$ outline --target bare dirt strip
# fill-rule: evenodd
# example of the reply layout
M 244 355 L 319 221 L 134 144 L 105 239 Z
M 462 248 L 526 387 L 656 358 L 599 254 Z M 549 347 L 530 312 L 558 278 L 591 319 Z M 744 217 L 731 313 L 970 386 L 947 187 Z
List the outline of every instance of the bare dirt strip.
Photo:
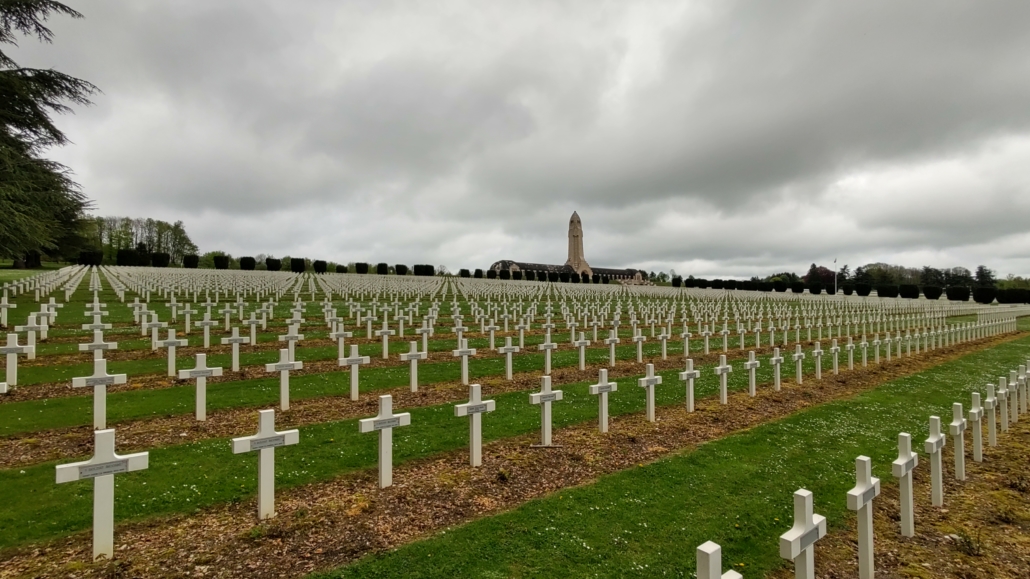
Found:
M 84 565 L 91 553 L 90 533 L 81 533 L 44 544 L 8 550 L 0 566 L 0 577 L 43 576 L 105 577 L 230 577 L 251 578 L 296 577 L 317 570 L 340 566 L 372 552 L 383 551 L 453 525 L 500 512 L 564 488 L 588 483 L 600 476 L 654 460 L 829 401 L 846 398 L 970 353 L 1022 337 L 1018 334 L 933 351 L 892 364 L 862 369 L 799 385 L 785 384 L 780 392 L 764 389 L 753 399 L 744 392 L 732 394 L 726 406 L 713 399 L 702 400 L 693 414 L 678 406 L 657 409 L 658 422 L 648 423 L 638 414 L 614 418 L 608 435 L 599 434 L 594 421 L 555 431 L 554 441 L 560 448 L 532 449 L 536 434 L 501 440 L 484 445 L 484 462 L 481 468 L 468 467 L 467 449 L 396 466 L 393 487 L 378 490 L 375 471 L 368 470 L 282 492 L 277 499 L 277 518 L 259 525 L 255 519 L 255 500 L 217 506 L 193 515 L 182 515 L 120 525 L 116 532 L 116 560 Z

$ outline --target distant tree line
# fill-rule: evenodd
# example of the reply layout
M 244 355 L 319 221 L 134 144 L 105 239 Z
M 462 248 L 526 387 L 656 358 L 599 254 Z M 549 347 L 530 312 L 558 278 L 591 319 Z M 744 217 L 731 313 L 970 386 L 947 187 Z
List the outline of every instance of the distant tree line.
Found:
M 197 246 L 190 238 L 181 221 L 173 223 L 147 218 L 111 217 L 92 217 L 85 220 L 84 232 L 88 247 L 80 253 L 79 262 L 86 265 L 106 264 L 128 266 L 132 265 L 165 267 L 182 265 L 184 256 L 197 253 Z

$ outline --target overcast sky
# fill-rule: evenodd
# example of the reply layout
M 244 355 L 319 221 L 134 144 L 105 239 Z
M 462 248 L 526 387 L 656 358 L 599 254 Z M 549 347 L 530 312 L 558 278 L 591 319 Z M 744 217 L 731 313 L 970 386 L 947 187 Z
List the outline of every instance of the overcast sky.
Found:
M 71 168 L 100 214 L 182 220 L 201 251 L 224 250 L 236 256 L 266 253 L 332 260 L 485 267 L 500 259 L 564 264 L 568 217 L 576 209 L 583 220 L 586 259 L 593 265 L 668 270 L 704 277 L 744 277 L 788 269 L 802 273 L 811 262 L 855 266 L 875 261 L 942 267 L 988 265 L 1001 274 L 1030 275 L 1030 2 L 1008 2 L 646 2 L 589 0 L 493 2 L 91 0 L 70 2 L 86 19 L 54 18 L 54 45 L 24 38 L 14 55 L 23 66 L 52 67 L 97 84 L 95 105 L 57 119 L 74 143 L 51 155 Z

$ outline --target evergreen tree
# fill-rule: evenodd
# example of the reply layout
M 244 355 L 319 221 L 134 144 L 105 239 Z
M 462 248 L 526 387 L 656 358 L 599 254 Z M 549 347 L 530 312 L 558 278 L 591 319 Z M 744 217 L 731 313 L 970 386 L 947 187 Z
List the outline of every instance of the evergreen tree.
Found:
M 46 148 L 67 144 L 67 138 L 53 123 L 51 114 L 71 111 L 66 102 L 82 105 L 91 104 L 87 97 L 98 90 L 93 84 L 50 69 L 45 70 L 21 67 L 0 50 L 0 216 L 0 255 L 25 261 L 28 266 L 38 265 L 40 254 L 68 258 L 84 246 L 83 210 L 87 208 L 88 201 L 63 165 L 41 157 Z M 50 0 L 5 0 L 0 3 L 0 44 L 17 45 L 16 33 L 32 36 L 43 42 L 52 43 L 53 33 L 42 24 L 53 14 L 61 14 L 81 19 L 82 14 L 61 3 Z

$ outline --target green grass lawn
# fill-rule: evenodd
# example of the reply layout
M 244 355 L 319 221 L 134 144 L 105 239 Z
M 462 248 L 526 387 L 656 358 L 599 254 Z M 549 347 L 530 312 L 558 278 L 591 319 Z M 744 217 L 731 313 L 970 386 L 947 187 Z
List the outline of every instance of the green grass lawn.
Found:
M 344 577 L 690 577 L 694 573 L 695 547 L 710 539 L 723 546 L 724 569 L 732 565 L 746 577 L 758 577 L 787 563 L 778 557 L 778 537 L 792 526 L 792 492 L 802 487 L 814 492 L 816 513 L 826 516 L 831 528 L 841 528 L 852 515 L 846 508 L 846 491 L 854 486 L 854 459 L 861 454 L 872 458 L 874 474 L 886 485 L 895 484 L 889 467 L 896 454 L 897 433 L 912 432 L 914 449 L 921 449 L 930 415 L 937 414 L 949 422 L 951 402 L 969 403 L 970 393 L 1025 361 L 1030 350 L 1030 338 L 1019 339 L 893 382 L 849 400 L 823 405 L 702 446 L 693 451 L 607 476 L 595 483 L 557 493 L 496 516 L 487 517 L 385 553 L 370 556 L 334 572 L 316 575 L 321 579 Z

